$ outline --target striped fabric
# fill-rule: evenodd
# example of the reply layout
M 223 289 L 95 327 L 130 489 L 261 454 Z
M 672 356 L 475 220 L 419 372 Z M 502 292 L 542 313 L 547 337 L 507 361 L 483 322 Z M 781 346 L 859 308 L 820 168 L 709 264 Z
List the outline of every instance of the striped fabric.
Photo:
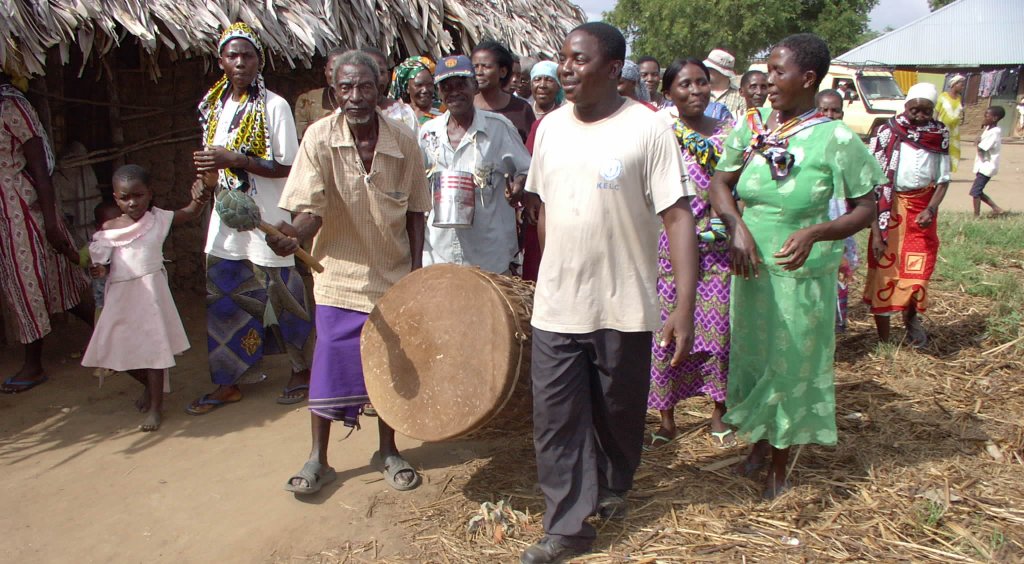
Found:
M 29 343 L 44 337 L 51 330 L 49 314 L 65 311 L 78 304 L 82 292 L 89 283 L 84 271 L 65 257 L 56 255 L 46 240 L 42 213 L 38 203 L 34 182 L 25 169 L 27 163 L 23 148 L 24 143 L 36 137 L 41 137 L 42 128 L 34 110 L 20 97 L 0 97 L 0 233 L 0 280 L 6 300 L 13 310 L 22 343 Z M 62 222 L 60 229 L 69 242 L 73 239 Z

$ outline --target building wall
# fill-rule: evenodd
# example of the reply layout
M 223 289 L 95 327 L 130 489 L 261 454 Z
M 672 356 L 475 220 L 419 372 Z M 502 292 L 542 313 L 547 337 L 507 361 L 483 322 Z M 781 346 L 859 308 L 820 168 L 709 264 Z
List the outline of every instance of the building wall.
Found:
M 965 119 L 961 127 L 961 137 L 972 139 L 980 135 L 983 115 L 985 110 L 992 105 L 1002 105 L 1006 111 L 1006 116 L 999 124 L 1006 136 L 1012 135 L 1014 122 L 1017 118 L 1014 96 L 1004 95 L 984 98 L 979 95 L 979 88 L 981 80 L 980 73 L 992 70 L 1009 69 L 1016 69 L 1021 67 L 1014 66 L 994 66 L 965 68 L 953 67 L 944 68 L 926 67 L 899 67 L 894 73 L 895 77 L 906 79 L 916 73 L 916 81 L 933 83 L 940 91 L 944 90 L 946 75 L 950 73 L 962 74 L 968 77 L 968 84 L 963 95 L 965 110 Z M 1018 79 L 1016 92 L 1024 94 L 1024 81 Z

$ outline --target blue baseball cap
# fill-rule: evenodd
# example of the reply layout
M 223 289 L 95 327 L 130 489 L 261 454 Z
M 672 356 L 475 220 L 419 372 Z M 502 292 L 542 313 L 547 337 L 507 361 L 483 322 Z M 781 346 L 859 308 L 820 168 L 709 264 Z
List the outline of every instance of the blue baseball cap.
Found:
M 475 77 L 474 69 L 471 60 L 467 57 L 463 55 L 445 57 L 437 64 L 434 77 L 435 85 L 451 77 Z

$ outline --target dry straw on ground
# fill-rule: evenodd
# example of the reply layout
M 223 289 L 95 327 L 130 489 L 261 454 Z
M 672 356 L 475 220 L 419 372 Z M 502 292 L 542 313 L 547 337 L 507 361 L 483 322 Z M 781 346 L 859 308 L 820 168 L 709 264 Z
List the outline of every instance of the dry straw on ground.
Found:
M 796 488 L 771 504 L 759 500 L 761 484 L 732 476 L 729 468 L 745 454 L 745 448 L 722 450 L 710 446 L 705 423 L 711 405 L 701 398 L 687 401 L 676 409 L 683 436 L 669 445 L 645 456 L 636 477 L 629 518 L 622 522 L 595 523 L 600 531 L 595 551 L 576 562 L 808 561 L 1014 561 L 1024 557 L 1024 377 L 1021 348 L 996 346 L 984 336 L 990 301 L 936 290 L 927 322 L 933 341 L 925 351 L 878 346 L 866 310 L 859 304 L 852 309 L 854 322 L 837 346 L 837 416 L 841 440 L 836 448 L 809 446 L 800 450 L 792 473 Z M 412 547 L 396 560 L 424 562 L 511 562 L 542 534 L 543 501 L 535 486 L 532 447 L 528 424 L 493 438 L 490 455 L 450 468 L 434 501 L 413 503 L 405 523 Z M 531 517 L 514 537 L 487 531 L 471 535 L 465 526 L 485 502 L 501 501 Z M 368 547 L 357 547 L 326 560 L 355 562 L 373 559 Z M 653 413 L 648 422 L 652 430 L 657 424 Z

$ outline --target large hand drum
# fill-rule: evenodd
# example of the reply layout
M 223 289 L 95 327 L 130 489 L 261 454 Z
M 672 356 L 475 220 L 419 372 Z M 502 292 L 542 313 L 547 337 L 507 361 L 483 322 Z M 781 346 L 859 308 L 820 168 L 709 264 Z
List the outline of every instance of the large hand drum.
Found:
M 266 222 L 262 221 L 259 207 L 249 195 L 239 190 L 222 190 L 216 199 L 214 207 L 224 224 L 241 232 L 258 229 L 267 234 L 284 237 L 280 231 Z M 324 271 L 323 266 L 303 249 L 299 248 L 294 255 L 311 268 L 320 273 Z
M 486 426 L 495 427 L 509 421 L 529 421 L 531 402 L 529 368 L 533 287 L 522 281 L 456 265 L 435 265 L 414 272 L 400 280 L 381 298 L 369 316 L 361 334 L 361 356 L 368 395 L 382 420 L 404 435 L 426 442 L 458 438 Z

